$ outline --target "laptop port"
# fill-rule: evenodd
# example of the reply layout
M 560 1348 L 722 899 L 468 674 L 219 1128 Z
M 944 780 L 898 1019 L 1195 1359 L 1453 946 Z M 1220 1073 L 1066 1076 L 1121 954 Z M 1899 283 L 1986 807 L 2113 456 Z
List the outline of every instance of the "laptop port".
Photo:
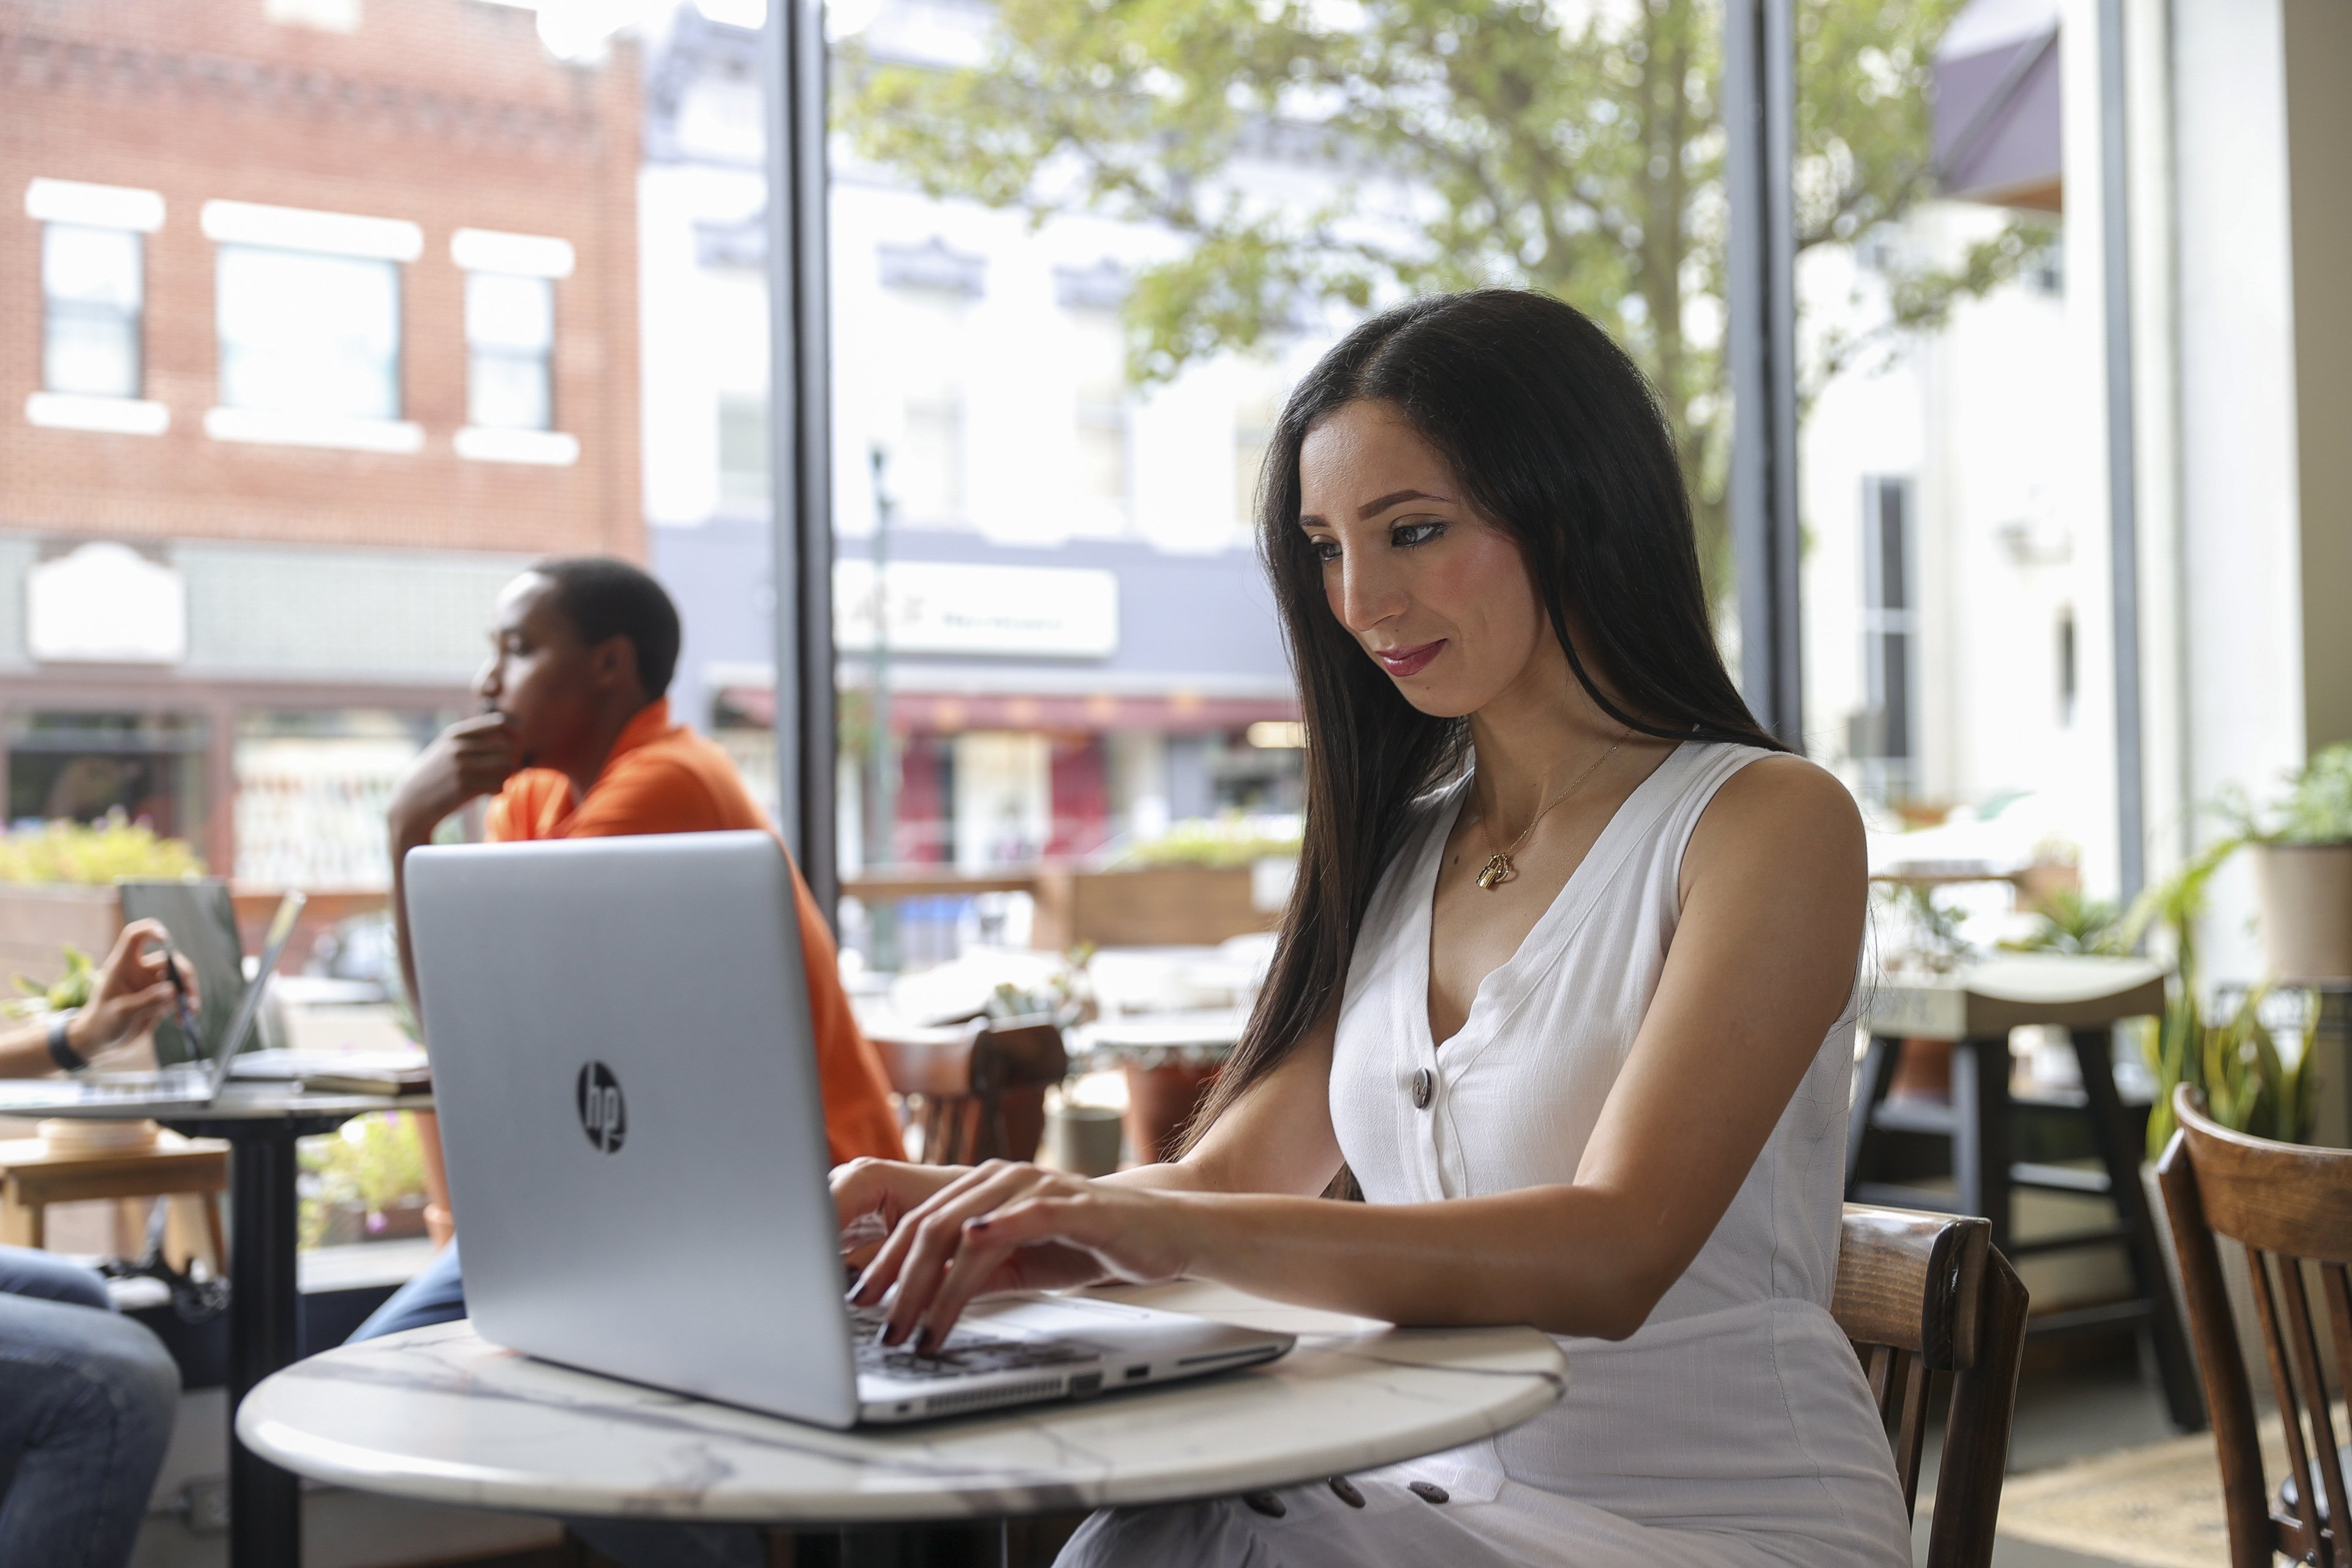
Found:
M 1148 1364 L 1136 1364 L 1127 1367 L 1123 1374 L 1126 1381 L 1139 1380 L 1147 1375 L 1149 1369 Z
M 1103 1373 L 1097 1371 L 1075 1375 L 1071 1378 L 1068 1387 L 1068 1394 L 1074 1397 L 1083 1396 L 1098 1393 L 1103 1384 Z

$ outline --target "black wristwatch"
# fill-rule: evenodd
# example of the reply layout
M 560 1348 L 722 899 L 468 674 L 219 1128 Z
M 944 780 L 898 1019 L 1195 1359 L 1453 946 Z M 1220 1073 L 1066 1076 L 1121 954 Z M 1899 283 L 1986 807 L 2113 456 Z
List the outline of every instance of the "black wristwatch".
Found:
M 78 1014 L 74 1011 L 66 1011 L 53 1015 L 48 1021 L 47 1035 L 48 1055 L 60 1069 L 68 1073 L 79 1072 L 90 1064 L 72 1047 L 68 1035 L 69 1024 Z

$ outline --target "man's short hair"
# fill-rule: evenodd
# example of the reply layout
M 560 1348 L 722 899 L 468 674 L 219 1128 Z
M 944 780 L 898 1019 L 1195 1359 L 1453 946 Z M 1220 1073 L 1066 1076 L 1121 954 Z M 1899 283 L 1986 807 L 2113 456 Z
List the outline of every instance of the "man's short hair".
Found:
M 648 701 L 664 697 L 674 674 L 681 641 L 680 619 L 672 600 L 656 579 L 630 563 L 609 557 L 571 557 L 540 562 L 530 570 L 552 584 L 550 605 L 571 624 L 583 641 L 593 647 L 616 637 L 627 638 L 635 650 L 638 677 Z

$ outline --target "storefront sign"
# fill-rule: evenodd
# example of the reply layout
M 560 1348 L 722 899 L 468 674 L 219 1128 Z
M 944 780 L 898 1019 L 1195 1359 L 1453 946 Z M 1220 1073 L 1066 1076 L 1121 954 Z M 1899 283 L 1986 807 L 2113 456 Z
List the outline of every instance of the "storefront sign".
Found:
M 887 596 L 887 647 L 892 653 L 1006 655 L 1097 658 L 1111 657 L 1118 648 L 1118 591 L 1117 574 L 1103 570 L 895 562 L 885 568 L 886 595 L 877 595 L 874 565 L 866 560 L 841 560 L 835 566 L 835 645 L 844 651 L 868 652 L 876 647 L 879 596 Z
M 66 555 L 33 565 L 26 577 L 26 649 L 36 661 L 177 664 L 187 653 L 187 595 L 182 574 L 169 565 L 153 561 L 123 544 L 101 542 L 85 544 Z

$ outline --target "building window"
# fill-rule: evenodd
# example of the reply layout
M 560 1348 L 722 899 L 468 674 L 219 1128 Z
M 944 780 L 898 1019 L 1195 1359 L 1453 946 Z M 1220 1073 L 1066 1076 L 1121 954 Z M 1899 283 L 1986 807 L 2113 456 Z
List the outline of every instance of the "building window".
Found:
M 455 447 L 461 457 L 491 460 L 568 464 L 577 459 L 577 439 L 555 430 L 554 364 L 555 282 L 573 272 L 574 248 L 561 238 L 462 228 L 451 237 L 451 259 L 466 272 L 465 315 L 468 374 L 467 426 L 457 434 Z
M 2061 727 L 2071 727 L 2074 721 L 2078 692 L 2078 651 L 2076 617 L 2071 605 L 2059 611 L 2056 626 L 2057 717 Z
M 1914 639 L 1912 481 L 1909 478 L 1874 477 L 1864 479 L 1863 633 L 1865 708 L 1857 717 L 1849 750 L 1862 769 L 1864 792 L 1868 797 L 1884 803 L 1907 798 L 1914 784 L 1915 718 L 1912 688 Z
M 1130 502 L 1130 429 L 1124 342 L 1118 315 L 1108 310 L 1076 309 L 1069 311 L 1074 344 L 1074 411 L 1076 443 L 1076 475 L 1079 498 L 1098 521 L 1117 528 L 1126 524 Z
M 202 208 L 203 232 L 215 243 L 215 309 L 220 358 L 218 404 L 206 416 L 207 433 L 219 439 L 404 452 L 420 449 L 423 432 L 402 419 L 401 266 L 421 254 L 422 230 L 405 220 L 212 200 Z
M 40 224 L 40 280 L 44 310 L 39 390 L 27 397 L 27 421 L 41 426 L 143 434 L 160 433 L 169 423 L 162 405 L 143 401 L 143 236 L 162 226 L 163 199 L 151 191 L 37 177 L 26 186 L 26 214 Z
M 391 260 L 226 244 L 216 254 L 217 324 L 221 354 L 219 404 L 225 408 L 393 422 L 401 417 L 399 267 Z
M 142 327 L 143 302 L 143 237 L 135 231 L 64 223 L 46 224 L 41 240 L 44 316 L 43 386 L 52 394 L 135 400 L 142 390 Z
M 954 250 L 937 237 L 920 246 L 882 246 L 878 252 L 880 277 L 888 301 L 887 352 L 899 371 L 897 440 L 883 441 L 898 515 L 911 524 L 961 526 L 969 521 L 966 393 L 971 309 L 983 290 L 984 261 Z
M 964 293 L 933 287 L 904 286 L 892 289 L 900 342 L 904 346 L 900 439 L 890 457 L 889 468 L 901 516 L 914 524 L 961 525 L 968 520 L 965 395 L 963 363 L 970 300 Z
M 468 424 L 482 428 L 538 431 L 552 429 L 553 284 L 549 279 L 474 271 L 466 278 L 466 324 L 468 356 Z
M 732 510 L 757 509 L 772 502 L 770 414 L 765 395 L 721 392 L 719 398 L 718 449 L 719 494 L 721 504 Z

